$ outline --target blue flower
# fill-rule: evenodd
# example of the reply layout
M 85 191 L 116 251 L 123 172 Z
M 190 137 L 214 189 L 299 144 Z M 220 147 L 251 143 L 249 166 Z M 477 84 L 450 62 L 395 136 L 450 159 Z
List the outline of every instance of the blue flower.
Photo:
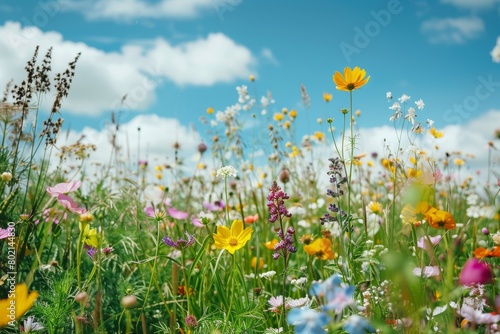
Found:
M 334 311 L 339 314 L 348 306 L 355 306 L 354 294 L 355 288 L 354 286 L 348 286 L 342 283 L 341 277 L 336 274 L 326 280 L 320 283 L 313 284 L 310 289 L 310 295 L 315 296 L 322 299 L 323 304 L 322 309 L 325 311 Z
M 373 333 L 376 331 L 374 327 L 364 318 L 357 315 L 351 315 L 346 321 L 344 325 L 344 329 L 350 334 L 358 334 Z
M 295 334 L 321 334 L 326 333 L 323 327 L 327 325 L 330 321 L 330 317 L 324 313 L 320 313 L 308 308 L 295 308 L 290 310 L 287 317 L 288 323 L 295 326 Z

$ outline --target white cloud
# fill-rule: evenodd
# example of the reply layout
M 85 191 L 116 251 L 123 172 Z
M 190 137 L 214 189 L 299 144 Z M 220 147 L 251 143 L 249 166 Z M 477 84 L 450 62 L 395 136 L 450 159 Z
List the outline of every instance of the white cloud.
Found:
M 40 45 L 42 56 L 49 47 L 53 47 L 52 65 L 54 73 L 63 71 L 68 63 L 81 51 L 82 54 L 77 64 L 76 73 L 68 99 L 63 104 L 63 110 L 75 114 L 98 115 L 104 111 L 116 108 L 122 96 L 128 95 L 126 107 L 131 110 L 144 110 L 155 100 L 155 88 L 164 80 L 169 80 L 178 85 L 210 85 L 247 78 L 256 62 L 255 58 L 247 48 L 238 44 L 222 33 L 213 33 L 204 38 L 175 45 L 162 38 L 152 40 L 131 42 L 122 46 L 121 51 L 107 52 L 90 46 L 84 43 L 65 40 L 61 33 L 52 31 L 44 32 L 36 27 L 22 27 L 18 22 L 6 22 L 0 29 L 0 72 L 4 81 L 13 78 L 17 83 L 24 78 L 23 68 L 32 55 L 36 45 Z
M 421 26 L 421 31 L 428 36 L 429 42 L 434 43 L 462 44 L 469 40 L 479 37 L 480 35 L 485 29 L 483 21 L 479 18 L 475 17 L 462 17 L 458 18 L 445 18 L 441 19 L 435 18 L 423 22 Z
M 261 56 L 268 61 L 274 65 L 279 65 L 279 63 L 275 57 L 271 49 L 267 48 L 265 48 L 261 50 Z
M 497 38 L 497 43 L 491 52 L 492 60 L 497 63 L 500 63 L 500 37 Z
M 499 129 L 498 119 L 500 119 L 500 110 L 491 110 L 486 113 L 467 123 L 460 125 L 448 125 L 439 130 L 444 132 L 444 137 L 435 139 L 428 134 L 424 134 L 416 143 L 417 147 L 426 151 L 436 159 L 440 159 L 444 158 L 446 152 L 450 153 L 455 152 L 461 152 L 463 156 L 475 156 L 468 159 L 467 160 L 462 178 L 468 175 L 475 176 L 477 171 L 480 171 L 480 177 L 483 181 L 486 179 L 488 162 L 488 142 L 494 142 L 497 148 L 500 148 L 500 144 L 499 140 L 494 141 L 494 132 Z M 361 128 L 359 132 L 360 134 L 359 151 L 355 154 L 377 152 L 381 158 L 380 154 L 384 153 L 384 147 L 388 145 L 391 149 L 392 154 L 396 153 L 398 143 L 395 128 L 388 126 L 372 128 Z M 500 151 L 493 152 L 492 160 L 495 166 L 494 170 L 500 174 Z M 401 146 L 405 151 L 409 145 L 405 134 L 401 142 Z M 434 145 L 438 145 L 439 149 L 434 151 Z M 385 151 L 386 157 L 389 152 Z
M 94 173 L 99 173 L 104 170 L 103 166 L 107 166 L 111 162 L 116 167 L 123 164 L 126 171 L 135 171 L 139 160 L 147 160 L 150 166 L 167 164 L 171 166 L 176 164 L 174 146 L 177 142 L 180 146 L 177 156 L 185 161 L 188 169 L 192 171 L 194 167 L 194 159 L 198 157 L 197 146 L 202 140 L 198 133 L 183 125 L 176 119 L 165 118 L 154 115 L 138 115 L 129 121 L 119 126 L 119 131 L 115 131 L 113 126 L 106 126 L 101 129 L 86 127 L 81 131 L 77 132 L 62 133 L 57 142 L 58 147 L 67 146 L 77 142 L 96 145 L 96 149 L 87 160 L 87 166 Z M 70 171 L 70 166 L 76 166 L 81 162 L 73 159 L 69 159 L 59 167 Z M 117 165 L 115 161 L 115 151 L 111 139 L 116 133 L 115 146 L 120 148 L 116 155 Z M 154 173 L 150 170 L 151 175 L 154 179 Z
M 86 18 L 91 20 L 104 19 L 109 19 L 121 21 L 128 21 L 136 19 L 150 18 L 154 19 L 165 18 L 181 18 L 185 19 L 198 17 L 204 11 L 208 9 L 216 10 L 216 5 L 218 0 L 163 0 L 154 2 L 150 2 L 143 0 L 92 0 L 88 1 L 72 0 L 60 0 L 62 10 L 81 12 Z
M 487 9 L 492 8 L 497 2 L 498 4 L 498 0 L 441 0 L 441 2 L 447 4 L 455 6 L 460 8 L 473 9 Z

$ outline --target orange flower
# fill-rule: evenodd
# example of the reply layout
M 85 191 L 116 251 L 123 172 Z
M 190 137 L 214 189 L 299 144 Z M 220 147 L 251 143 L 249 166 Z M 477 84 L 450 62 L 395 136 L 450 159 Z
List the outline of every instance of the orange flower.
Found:
M 262 269 L 264 265 L 264 261 L 263 258 L 259 258 L 258 269 L 258 270 Z M 251 261 L 251 265 L 254 269 L 257 265 L 257 258 L 255 257 L 253 257 Z
M 473 251 L 473 255 L 477 258 L 480 259 L 488 256 L 489 254 L 489 250 L 483 247 L 478 247 Z
M 256 222 L 259 218 L 258 214 L 256 214 L 254 215 L 248 216 L 244 218 L 244 223 L 248 224 L 252 224 Z
M 370 76 L 366 77 L 366 70 L 355 67 L 352 71 L 350 67 L 345 67 L 343 77 L 340 72 L 336 71 L 333 77 L 333 81 L 334 81 L 338 90 L 346 91 L 350 91 L 355 90 L 361 87 L 366 84 L 370 80 Z
M 453 217 L 449 212 L 442 210 L 436 210 L 434 211 L 426 212 L 425 217 L 431 227 L 435 228 L 439 228 L 443 227 L 448 230 L 453 229 L 456 227 L 456 223 Z
M 278 241 L 277 239 L 273 239 L 273 240 L 265 242 L 264 245 L 267 249 L 274 250 L 275 245 L 279 242 Z
M 332 243 L 330 239 L 324 238 L 320 238 L 315 240 L 309 244 L 304 246 L 304 249 L 307 254 L 315 256 L 323 260 L 333 259 L 336 257 L 334 252 L 332 250 Z

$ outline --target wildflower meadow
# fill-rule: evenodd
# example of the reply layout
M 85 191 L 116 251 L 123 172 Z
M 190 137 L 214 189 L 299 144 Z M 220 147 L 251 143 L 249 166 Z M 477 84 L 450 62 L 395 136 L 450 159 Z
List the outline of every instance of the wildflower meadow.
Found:
M 206 139 L 199 143 L 195 161 L 182 157 L 182 139 L 175 145 L 175 163 L 118 159 L 124 148 L 110 136 L 113 149 L 108 161 L 91 164 L 95 146 L 83 138 L 69 145 L 60 145 L 60 137 L 65 135 L 63 107 L 74 77 L 79 75 L 79 54 L 75 54 L 62 73 L 52 73 L 52 50 L 37 49 L 25 68 L 25 80 L 7 84 L 0 108 L 1 122 L 0 175 L 0 333 L 9 333 L 265 333 L 500 333 L 500 262 L 500 179 L 492 164 L 484 167 L 488 175 L 477 175 L 464 168 L 470 158 L 466 152 L 446 152 L 439 149 L 440 138 L 447 135 L 428 118 L 420 118 L 426 109 L 425 96 L 414 97 L 411 92 L 389 92 L 379 98 L 387 102 L 386 119 L 399 141 L 389 142 L 378 152 L 360 152 L 356 102 L 363 99 L 363 88 L 371 84 L 370 69 L 356 66 L 338 68 L 334 73 L 324 72 L 332 84 L 322 98 L 331 116 L 315 120 L 306 114 L 310 98 L 304 85 L 300 91 L 305 113 L 290 107 L 276 111 L 271 93 L 259 99 L 254 93 L 257 79 L 253 76 L 234 90 L 235 103 L 220 112 L 209 106 L 198 114 Z M 295 131 L 298 122 L 323 125 L 326 131 L 313 131 L 299 138 Z M 260 131 L 248 139 L 241 131 L 258 121 Z M 491 153 L 499 146 L 500 128 L 487 144 Z M 117 109 L 110 123 L 115 134 L 121 132 Z M 50 113 L 40 112 L 41 100 L 51 100 Z

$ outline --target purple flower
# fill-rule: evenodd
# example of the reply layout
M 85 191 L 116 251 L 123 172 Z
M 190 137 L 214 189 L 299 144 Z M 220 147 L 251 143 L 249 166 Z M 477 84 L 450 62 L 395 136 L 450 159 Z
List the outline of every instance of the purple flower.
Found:
M 96 253 L 97 253 L 97 249 L 93 247 L 90 247 L 86 253 L 93 261 Z
M 167 245 L 171 247 L 173 247 L 180 250 L 185 249 L 192 245 L 195 241 L 194 236 L 190 235 L 186 232 L 185 231 L 186 239 L 179 239 L 176 241 L 172 240 L 170 237 L 166 236 L 163 238 L 163 242 Z
M 469 286 L 473 284 L 486 284 L 491 283 L 493 278 L 492 273 L 490 266 L 486 263 L 482 262 L 475 258 L 470 258 L 465 264 L 460 274 L 459 279 L 459 283 L 466 286 Z
M 222 200 L 218 200 L 212 203 L 208 202 L 203 202 L 203 205 L 206 210 L 211 211 L 220 211 L 224 209 L 225 208 L 225 204 Z
M 280 220 L 284 217 L 291 217 L 291 213 L 287 209 L 284 204 L 284 200 L 289 199 L 289 196 L 278 186 L 276 181 L 274 181 L 270 189 L 270 192 L 267 198 L 268 202 L 267 205 L 269 209 L 270 215 L 269 222 L 273 223 L 277 220 Z

